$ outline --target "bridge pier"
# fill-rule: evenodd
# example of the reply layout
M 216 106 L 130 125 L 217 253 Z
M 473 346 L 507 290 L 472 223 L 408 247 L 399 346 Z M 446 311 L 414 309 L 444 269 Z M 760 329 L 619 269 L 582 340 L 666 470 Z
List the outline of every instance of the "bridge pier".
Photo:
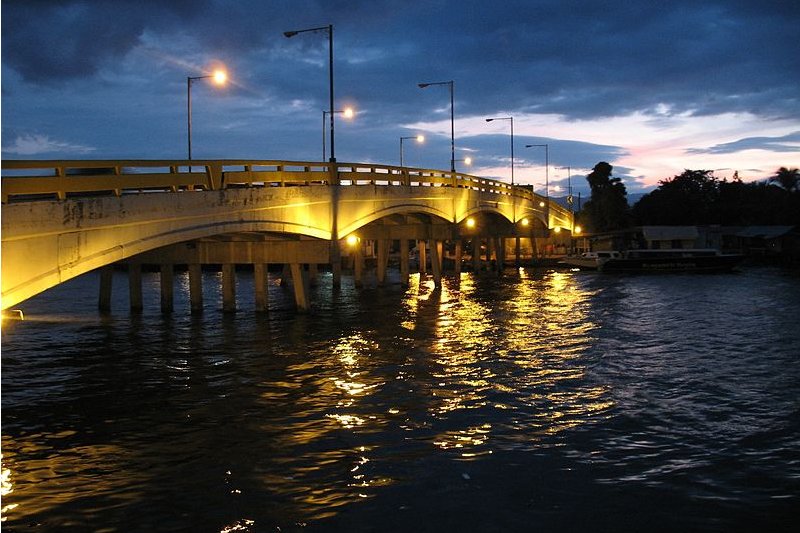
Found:
M 302 264 L 296 263 L 291 263 L 290 267 L 293 283 L 294 294 L 297 310 L 301 312 L 307 312 L 310 308 L 309 300 L 308 277 L 307 273 Z
M 268 265 L 261 263 L 255 263 L 253 267 L 255 302 L 255 310 L 258 312 L 264 312 L 268 311 L 268 282 L 267 284 Z
M 100 271 L 100 286 L 98 304 L 98 309 L 102 312 L 109 312 L 111 309 L 111 302 L 113 279 L 113 267 L 110 265 L 102 267 Z
M 410 271 L 409 258 L 410 248 L 409 243 L 409 239 L 405 238 L 400 238 L 400 282 L 403 287 L 407 287 L 409 284 Z
M 434 287 L 442 287 L 442 264 L 443 242 L 439 240 L 430 240 L 431 264 L 431 268 L 434 280 Z
M 141 264 L 136 262 L 133 262 L 128 264 L 129 305 L 132 313 L 139 313 L 143 311 L 143 304 Z
M 463 248 L 463 240 L 458 238 L 455 242 L 454 272 L 456 277 L 460 277 L 461 272 L 462 268 Z
M 236 312 L 236 289 L 235 266 L 233 263 L 226 263 L 222 265 L 222 285 L 223 307 L 223 312 L 228 313 Z
M 192 314 L 198 314 L 203 312 L 203 301 L 202 278 L 202 268 L 200 263 L 190 263 L 188 266 L 189 286 L 190 292 L 190 308 Z
M 160 305 L 162 313 L 171 313 L 174 309 L 174 273 L 172 264 L 162 264 L 160 268 Z
M 418 270 L 421 276 L 427 273 L 427 250 L 426 252 L 427 241 L 423 240 L 417 240 L 418 258 L 419 256 L 418 265 Z

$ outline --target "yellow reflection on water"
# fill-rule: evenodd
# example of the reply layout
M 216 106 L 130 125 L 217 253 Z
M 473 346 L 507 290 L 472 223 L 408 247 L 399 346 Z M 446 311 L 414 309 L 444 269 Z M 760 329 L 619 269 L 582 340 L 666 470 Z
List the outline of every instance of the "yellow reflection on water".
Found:
M 99 498 L 113 494 L 119 497 L 120 489 L 125 488 L 126 498 L 140 498 L 139 492 L 129 489 L 133 485 L 145 486 L 144 478 L 127 469 L 123 459 L 129 453 L 123 447 L 111 445 L 79 445 L 56 450 L 47 443 L 54 439 L 69 439 L 77 434 L 73 430 L 54 434 L 35 434 L 22 439 L 13 439 L 4 436 L 2 446 L 7 452 L 2 455 L 2 521 L 6 522 L 10 518 L 17 521 L 38 515 L 60 506 L 66 506 L 85 498 Z

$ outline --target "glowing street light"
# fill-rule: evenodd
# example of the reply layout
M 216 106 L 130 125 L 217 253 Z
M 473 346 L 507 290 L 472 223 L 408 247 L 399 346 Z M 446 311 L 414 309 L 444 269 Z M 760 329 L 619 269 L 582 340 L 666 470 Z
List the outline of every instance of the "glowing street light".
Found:
M 468 229 L 469 228 L 473 228 L 476 226 L 476 222 L 474 218 L 470 217 L 466 219 L 465 223 Z
M 322 161 L 325 161 L 326 157 L 326 137 L 325 132 L 326 116 L 331 113 L 326 110 L 322 110 L 322 142 L 323 154 Z M 337 110 L 333 112 L 341 115 L 345 118 L 350 119 L 354 117 L 355 112 L 352 107 L 348 107 L 342 110 Z
M 423 143 L 425 141 L 425 137 L 422 135 L 415 136 L 400 136 L 400 166 L 403 167 L 404 165 L 404 161 L 403 140 L 414 139 L 419 143 Z
M 334 118 L 335 114 L 334 107 L 334 79 L 333 38 L 333 25 L 330 25 L 321 27 L 289 31 L 284 32 L 285 38 L 290 38 L 300 33 L 311 32 L 327 31 L 329 39 L 329 102 L 330 128 L 330 141 L 331 151 L 330 162 L 336 162 L 335 153 Z
M 455 172 L 455 161 L 454 134 L 454 80 L 448 81 L 424 83 L 419 83 L 418 87 L 423 89 L 435 85 L 448 85 L 450 92 L 451 137 L 451 172 Z
M 511 150 L 511 182 L 512 188 L 515 184 L 514 175 L 514 122 L 513 115 L 509 117 L 505 117 L 487 118 L 485 122 L 491 122 L 495 120 L 510 120 L 510 128 Z
M 215 84 L 221 86 L 225 84 L 227 80 L 227 74 L 224 70 L 218 69 L 213 74 L 201 76 L 187 77 L 187 140 L 188 146 L 187 152 L 188 160 L 192 161 L 192 143 L 191 139 L 192 129 L 192 114 L 191 91 L 192 84 L 195 80 L 211 78 Z M 191 165 L 188 170 L 191 172 Z

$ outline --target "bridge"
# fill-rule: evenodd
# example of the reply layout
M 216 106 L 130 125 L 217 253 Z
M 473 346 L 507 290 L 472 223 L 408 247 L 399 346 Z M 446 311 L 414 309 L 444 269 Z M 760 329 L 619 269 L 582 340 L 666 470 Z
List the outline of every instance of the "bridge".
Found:
M 257 308 L 266 306 L 264 270 L 268 264 L 285 264 L 294 281 L 296 301 L 300 310 L 309 307 L 304 287 L 318 265 L 330 265 L 336 286 L 340 281 L 343 258 L 353 267 L 357 285 L 362 279 L 365 253 L 375 256 L 377 281 L 383 284 L 389 252 L 398 250 L 402 281 L 409 279 L 409 241 L 416 242 L 421 272 L 430 264 L 435 283 L 440 284 L 444 254 L 451 252 L 457 272 L 461 270 L 462 254 L 470 247 L 473 267 L 479 268 L 485 260 L 502 265 L 507 256 L 507 240 L 513 242 L 515 258 L 519 262 L 521 247 L 532 255 L 558 235 L 569 236 L 575 224 L 571 211 L 527 188 L 456 172 L 360 163 L 275 161 L 271 160 L 86 160 L 2 161 L 2 307 L 3 311 L 45 290 L 87 272 L 101 268 L 100 308 L 110 305 L 110 265 L 127 263 L 132 309 L 141 308 L 141 265 L 161 265 L 162 310 L 171 310 L 173 265 L 188 266 L 193 311 L 201 309 L 200 267 L 205 264 L 222 265 L 224 307 L 235 309 L 235 264 L 254 265 Z

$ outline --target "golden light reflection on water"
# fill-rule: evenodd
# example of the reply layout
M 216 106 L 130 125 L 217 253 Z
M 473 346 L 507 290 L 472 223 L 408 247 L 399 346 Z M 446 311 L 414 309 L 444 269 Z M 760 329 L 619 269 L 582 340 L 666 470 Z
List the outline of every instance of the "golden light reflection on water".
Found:
M 15 452 L 2 455 L 2 521 L 13 520 L 18 521 L 44 513 L 60 506 L 67 506 L 84 498 L 99 498 L 112 495 L 127 487 L 127 497 L 136 498 L 137 494 L 129 488 L 132 484 L 140 483 L 144 477 L 125 469 L 123 458 L 128 454 L 124 448 L 112 445 L 77 445 L 56 451 L 49 443 L 54 440 L 69 439 L 77 435 L 73 430 L 52 434 L 37 434 L 13 440 L 9 437 L 3 436 L 3 448 Z
M 589 318 L 591 292 L 579 287 L 572 273 L 556 272 L 539 273 L 520 269 L 518 282 L 502 286 L 512 293 L 504 298 L 482 294 L 492 283 L 473 274 L 463 274 L 459 280 L 446 282 L 438 291 L 412 285 L 404 302 L 412 329 L 420 327 L 420 314 L 432 329 L 428 346 L 436 366 L 431 373 L 438 386 L 433 388 L 429 411 L 431 417 L 445 421 L 448 428 L 431 439 L 435 447 L 444 451 L 458 451 L 461 457 L 468 458 L 490 453 L 493 446 L 507 446 L 508 442 L 493 442 L 495 431 L 514 447 L 521 442 L 534 443 L 547 436 L 590 422 L 613 407 L 607 387 L 586 384 L 586 365 L 581 359 L 593 342 L 596 326 Z M 473 425 L 469 422 L 488 416 L 502 423 Z M 464 424 L 462 428 L 453 428 L 454 421 Z M 496 412 L 508 412 L 507 416 L 497 416 Z M 487 409 L 493 410 L 496 414 L 485 414 Z M 509 425 L 514 430 L 509 437 Z

